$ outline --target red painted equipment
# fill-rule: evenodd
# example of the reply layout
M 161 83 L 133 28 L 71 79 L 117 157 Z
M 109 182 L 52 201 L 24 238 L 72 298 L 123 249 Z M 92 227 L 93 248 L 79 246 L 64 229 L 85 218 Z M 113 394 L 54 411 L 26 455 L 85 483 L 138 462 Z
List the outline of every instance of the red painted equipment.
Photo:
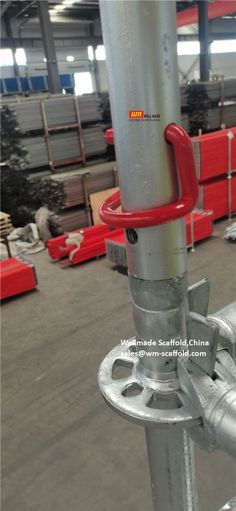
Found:
M 169 124 L 166 129 L 164 134 L 167 142 L 173 146 L 177 165 L 181 181 L 182 197 L 175 202 L 161 206 L 141 211 L 129 212 L 118 212 L 117 209 L 121 206 L 120 197 L 120 192 L 117 192 L 104 201 L 101 207 L 100 212 L 101 219 L 109 225 L 126 228 L 138 228 L 159 225 L 169 222 L 182 217 L 189 213 L 194 207 L 196 203 L 198 195 L 198 186 L 196 176 L 192 144 L 190 138 L 184 129 L 176 124 Z
M 107 129 L 105 133 L 105 139 L 107 143 L 107 144 L 112 145 L 114 145 L 114 133 L 112 128 L 108 129 Z
M 229 14 L 236 12 L 236 0 L 218 0 L 213 2 L 209 2 L 208 7 L 208 19 L 214 19 Z M 192 8 L 188 8 L 181 11 L 177 13 L 177 27 L 185 26 L 186 25 L 198 23 L 198 10 L 196 6 Z
M 26 260 L 15 257 L 0 262 L 1 293 L 0 298 L 4 299 L 36 288 L 37 284 L 37 280 L 34 265 Z
M 211 236 L 213 231 L 213 215 L 212 211 L 193 210 L 192 215 L 192 223 L 193 229 L 191 226 L 191 214 L 189 214 L 185 217 L 186 231 L 186 243 L 187 247 L 193 246 L 192 244 L 207 238 Z M 124 229 L 116 229 L 108 234 L 106 237 L 106 244 L 112 242 L 119 244 L 123 246 L 125 251 L 125 233 Z
M 218 179 L 210 182 L 204 183 L 200 185 L 199 202 L 200 207 L 203 207 L 203 209 L 211 209 L 213 212 L 213 216 L 214 220 L 218 219 L 236 211 L 236 175 L 232 175 L 231 182 L 231 208 L 229 202 L 229 185 L 230 187 L 229 179 L 226 177 L 222 179 Z
M 193 144 L 197 175 L 198 179 L 200 183 L 208 180 L 228 173 L 229 170 L 236 171 L 236 127 L 198 136 L 191 139 Z M 232 169 L 228 169 L 230 165 Z
M 84 238 L 79 249 L 76 245 L 67 246 L 66 243 L 67 235 L 63 235 L 49 240 L 47 244 L 48 253 L 52 259 L 61 259 L 60 264 L 63 266 L 74 265 L 104 254 L 106 253 L 105 244 L 105 238 L 110 232 L 109 227 L 103 224 L 98 224 L 100 225 L 93 226 L 75 231 L 73 232 L 82 233 Z

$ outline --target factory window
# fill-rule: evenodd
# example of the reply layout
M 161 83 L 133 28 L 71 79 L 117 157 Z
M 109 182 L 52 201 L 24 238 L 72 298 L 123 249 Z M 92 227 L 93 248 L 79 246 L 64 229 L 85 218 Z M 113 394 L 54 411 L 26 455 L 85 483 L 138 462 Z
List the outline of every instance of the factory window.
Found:
M 74 56 L 70 55 L 66 57 L 67 62 L 73 62 L 75 60 Z
M 99 61 L 106 60 L 105 48 L 104 45 L 98 45 L 95 51 L 95 55 L 97 61 L 101 60 Z
M 0 49 L 0 65 L 1 67 L 6 66 L 13 66 L 14 63 L 13 58 L 12 50 L 8 48 L 3 48 L 5 49 Z
M 210 49 L 211 47 L 211 53 L 215 54 L 220 53 L 232 53 L 236 52 L 236 39 L 232 39 L 234 40 L 214 40 L 211 44 Z
M 75 94 L 78 95 L 82 95 L 88 93 L 92 93 L 93 89 L 92 76 L 90 72 L 79 72 L 81 73 L 76 73 L 74 74 L 75 86 Z
M 199 41 L 179 41 L 177 44 L 177 52 L 179 56 L 182 55 L 198 55 L 200 52 L 200 46 Z
M 88 59 L 91 61 L 95 60 L 94 59 L 94 50 L 92 46 L 91 45 L 87 47 Z
M 15 54 L 16 61 L 19 66 L 25 66 L 27 63 L 26 58 L 26 54 L 24 48 L 17 48 Z

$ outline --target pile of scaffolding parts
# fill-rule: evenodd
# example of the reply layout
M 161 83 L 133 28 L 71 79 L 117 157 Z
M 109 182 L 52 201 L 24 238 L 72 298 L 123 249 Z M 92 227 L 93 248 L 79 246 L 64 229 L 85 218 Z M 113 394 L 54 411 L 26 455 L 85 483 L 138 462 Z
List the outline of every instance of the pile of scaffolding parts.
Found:
M 211 236 L 213 231 L 213 221 L 225 216 L 231 217 L 236 210 L 236 127 L 230 129 L 226 129 L 213 133 L 201 135 L 192 138 L 196 170 L 199 186 L 198 208 L 185 217 L 186 231 L 186 241 L 187 247 L 194 247 L 195 243 Z M 95 257 L 107 254 L 108 260 L 121 266 L 127 267 L 125 247 L 125 233 L 123 229 L 112 229 L 102 224 L 75 231 L 75 243 L 69 242 L 67 234 L 48 241 L 47 246 L 50 257 L 59 260 L 62 267 L 77 264 Z M 114 142 L 112 130 L 108 130 L 110 139 L 110 143 Z M 84 237 L 77 243 L 76 236 L 79 232 Z

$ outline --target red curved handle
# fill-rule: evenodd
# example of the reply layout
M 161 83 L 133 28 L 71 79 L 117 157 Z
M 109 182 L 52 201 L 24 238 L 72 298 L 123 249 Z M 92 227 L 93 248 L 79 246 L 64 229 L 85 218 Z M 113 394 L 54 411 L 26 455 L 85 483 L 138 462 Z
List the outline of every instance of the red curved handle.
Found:
M 114 133 L 112 128 L 108 129 L 107 129 L 105 133 L 105 139 L 107 143 L 107 144 L 112 145 L 114 145 Z
M 185 216 L 193 209 L 196 203 L 198 195 L 198 186 L 195 169 L 195 165 L 191 140 L 185 130 L 178 125 L 173 123 L 168 125 L 164 133 L 165 138 L 167 142 L 173 145 L 174 150 L 181 183 L 182 193 L 182 197 L 175 202 L 153 208 L 140 211 L 128 212 L 118 212 L 117 209 L 121 205 L 120 196 L 120 192 L 116 192 L 103 202 L 100 208 L 100 216 L 103 221 L 111 226 L 123 228 L 140 228 L 158 225 L 172 221 Z

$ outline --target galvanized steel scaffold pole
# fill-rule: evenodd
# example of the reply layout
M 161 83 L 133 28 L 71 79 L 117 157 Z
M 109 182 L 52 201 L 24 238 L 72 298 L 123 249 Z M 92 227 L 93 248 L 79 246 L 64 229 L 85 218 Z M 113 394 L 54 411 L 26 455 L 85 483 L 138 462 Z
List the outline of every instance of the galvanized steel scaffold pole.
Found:
M 197 200 L 197 187 L 191 141 L 179 124 L 180 108 L 177 60 L 176 3 L 172 1 L 121 0 L 117 1 L 99 0 L 104 40 L 106 50 L 110 93 L 122 208 L 122 212 L 117 209 L 120 204 L 119 194 L 115 194 L 101 206 L 101 218 L 111 225 L 124 227 L 126 231 L 126 245 L 129 277 L 136 337 L 129 340 L 127 347 L 119 345 L 107 355 L 99 370 L 99 385 L 105 400 L 118 414 L 145 427 L 151 479 L 154 511 L 198 511 L 198 503 L 196 485 L 194 443 L 198 443 L 207 448 L 221 448 L 232 454 L 236 449 L 236 379 L 235 358 L 236 328 L 232 318 L 236 315 L 236 304 L 211 317 L 207 317 L 209 283 L 204 280 L 187 289 L 187 257 L 183 216 L 192 210 Z M 193 348 L 188 346 L 188 355 L 182 355 L 178 345 L 184 339 L 207 339 L 208 345 L 204 347 L 207 356 L 192 358 Z M 130 369 L 129 377 L 113 379 L 113 371 L 118 366 Z M 128 118 L 130 112 L 141 112 L 141 119 L 135 120 Z M 165 347 L 173 339 L 175 346 Z

